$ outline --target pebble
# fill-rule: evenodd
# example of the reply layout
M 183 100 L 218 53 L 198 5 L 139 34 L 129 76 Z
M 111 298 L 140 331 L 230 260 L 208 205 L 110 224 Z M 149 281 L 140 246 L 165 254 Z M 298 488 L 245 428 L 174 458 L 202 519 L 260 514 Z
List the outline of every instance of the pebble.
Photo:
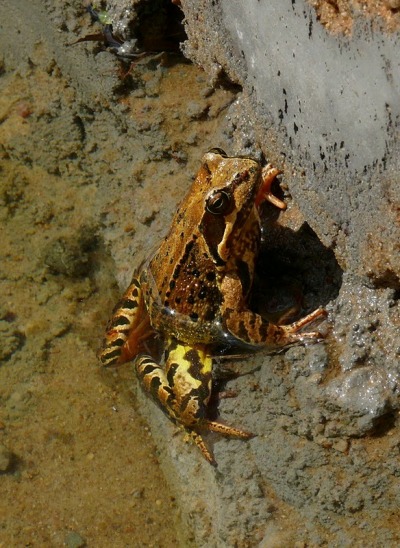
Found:
M 10 469 L 12 462 L 13 456 L 11 452 L 7 448 L 7 447 L 2 444 L 0 444 L 0 473 L 3 472 L 3 473 Z
M 72 531 L 67 534 L 64 544 L 68 547 L 66 548 L 83 548 L 87 545 L 85 540 L 79 533 Z
M 202 118 L 206 114 L 208 107 L 206 104 L 196 103 L 198 102 L 192 101 L 188 103 L 186 111 L 186 115 L 189 119 L 193 120 L 197 120 Z
M 400 7 L 400 0 L 386 0 L 386 4 L 389 9 L 399 9 Z
M 348 440 L 342 439 L 340 439 L 332 444 L 332 446 L 335 450 L 340 452 L 342 453 L 346 453 L 349 447 L 349 443 Z

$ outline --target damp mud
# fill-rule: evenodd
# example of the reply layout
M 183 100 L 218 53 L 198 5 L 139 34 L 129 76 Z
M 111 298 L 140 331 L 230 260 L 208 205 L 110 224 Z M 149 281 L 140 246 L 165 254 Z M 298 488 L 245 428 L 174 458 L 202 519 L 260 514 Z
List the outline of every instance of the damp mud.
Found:
M 4 11 L 2 19 L 15 21 L 3 33 L 0 104 L 1 174 L 0 211 L 2 225 L 0 334 L 1 338 L 0 396 L 1 545 L 68 546 L 186 546 L 192 534 L 181 525 L 179 504 L 161 469 L 158 450 L 132 388 L 136 381 L 130 364 L 117 371 L 101 370 L 96 354 L 112 309 L 133 270 L 163 234 L 180 197 L 191 180 L 201 156 L 219 130 L 218 117 L 235 98 L 230 91 L 211 89 L 204 74 L 176 52 L 150 54 L 138 62 L 124 62 L 99 44 L 90 42 L 72 44 L 76 38 L 93 32 L 93 23 L 81 2 L 52 3 L 52 9 L 27 2 Z M 18 35 L 25 36 L 19 52 L 14 47 Z
M 45 43 L 41 43 L 31 57 L 14 67 L 9 66 L 6 58 L 1 78 L 1 211 L 2 234 L 1 255 L 1 302 L 0 433 L 1 437 L 0 506 L 0 545 L 5 546 L 140 546 L 179 546 L 179 518 L 175 500 L 160 469 L 157 448 L 131 394 L 132 377 L 127 370 L 123 376 L 99 370 L 96 353 L 112 303 L 118 296 L 111 259 L 106 252 L 101 233 L 101 210 L 96 179 L 106 169 L 101 161 L 91 160 L 83 135 L 82 111 L 71 88 L 54 60 L 49 58 Z M 102 154 L 113 154 L 110 143 Z

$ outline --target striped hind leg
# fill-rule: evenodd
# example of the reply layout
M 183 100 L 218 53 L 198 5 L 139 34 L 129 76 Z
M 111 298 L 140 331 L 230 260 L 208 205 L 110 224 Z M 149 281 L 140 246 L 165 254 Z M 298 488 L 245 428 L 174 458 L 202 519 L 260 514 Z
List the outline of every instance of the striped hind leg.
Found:
M 207 447 L 202 437 L 194 428 L 199 420 L 194 416 L 189 418 L 188 413 L 188 406 L 193 408 L 193 402 L 197 408 L 197 404 L 193 400 L 189 403 L 190 396 L 182 407 L 183 416 L 178 403 L 182 395 L 176 394 L 173 387 L 169 383 L 171 376 L 167 377 L 166 371 L 160 366 L 148 355 L 140 355 L 135 361 L 135 366 L 137 375 L 144 389 L 173 422 L 177 424 L 183 428 L 198 447 L 208 462 L 215 464 L 214 457 Z M 190 424 L 186 424 L 188 419 Z
M 141 346 L 144 340 L 151 336 L 153 332 L 150 323 L 149 318 L 143 297 L 143 293 L 139 280 L 135 277 L 114 309 L 113 314 L 108 324 L 101 348 L 98 355 L 101 362 L 105 366 L 122 363 L 130 360 L 141 350 Z
M 201 346 L 194 347 L 179 343 L 174 339 L 169 339 L 167 349 L 165 370 L 160 366 L 148 355 L 139 355 L 135 361 L 136 373 L 145 390 L 169 417 L 174 422 L 182 426 L 199 448 L 208 462 L 215 464 L 214 457 L 207 447 L 200 432 L 202 430 L 211 430 L 226 436 L 247 439 L 253 436 L 247 432 L 206 419 L 207 408 L 211 393 L 212 381 L 212 359 Z
M 136 373 L 144 389 L 169 417 L 176 423 L 180 424 L 189 429 L 197 426 L 205 417 L 207 405 L 211 394 L 211 359 L 203 350 L 197 349 L 178 343 L 174 339 L 173 346 L 167 349 L 165 367 L 160 366 L 150 355 L 138 355 L 134 362 Z

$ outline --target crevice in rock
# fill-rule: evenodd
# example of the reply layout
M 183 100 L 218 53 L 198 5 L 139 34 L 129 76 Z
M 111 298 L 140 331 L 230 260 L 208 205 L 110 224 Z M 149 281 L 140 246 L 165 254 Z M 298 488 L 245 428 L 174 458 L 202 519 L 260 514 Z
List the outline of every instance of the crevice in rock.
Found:
M 183 25 L 183 20 L 184 16 L 183 11 L 169 0 L 160 0 L 152 3 L 145 1 L 137 7 L 137 17 L 132 33 L 138 40 L 139 47 L 145 51 L 157 51 L 180 52 L 180 45 L 187 37 Z
M 333 252 L 322 244 L 315 233 L 305 222 L 298 231 L 276 224 L 269 226 L 266 232 L 262 250 L 256 268 L 256 277 L 251 305 L 260 313 L 272 319 L 280 321 L 281 315 L 285 316 L 285 324 L 290 322 L 320 306 L 324 306 L 338 296 L 342 281 L 343 272 L 336 260 Z

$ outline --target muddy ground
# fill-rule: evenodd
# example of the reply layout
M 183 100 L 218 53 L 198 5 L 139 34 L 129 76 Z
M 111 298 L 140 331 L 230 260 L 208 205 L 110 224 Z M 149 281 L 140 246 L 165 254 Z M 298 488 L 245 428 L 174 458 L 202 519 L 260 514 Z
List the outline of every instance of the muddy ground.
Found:
M 1 201 L 2 242 L 1 247 L 1 266 L 0 469 L 0 546 L 111 546 L 179 546 L 179 515 L 174 498 L 160 469 L 157 449 L 132 394 L 133 375 L 129 367 L 117 373 L 100 369 L 96 356 L 106 321 L 120 292 L 115 281 L 120 273 L 107 251 L 102 232 L 105 223 L 119 225 L 123 235 L 115 244 L 123 250 L 139 231 L 143 240 L 155 239 L 163 231 L 177 199 L 189 181 L 198 157 L 188 151 L 209 146 L 219 110 L 232 100 L 230 93 L 213 94 L 207 87 L 204 74 L 177 55 L 152 56 L 132 68 L 129 76 L 124 75 L 131 67 L 91 44 L 66 45 L 76 37 L 92 31 L 89 17 L 79 3 L 53 3 L 53 18 L 28 1 L 14 9 L 13 27 L 6 31 L 26 38 L 27 56 L 9 50 L 10 42 L 2 44 L 3 55 L 0 81 Z M 61 46 L 67 59 L 86 58 L 80 71 L 97 73 L 97 80 L 112 79 L 112 83 L 100 99 L 103 105 L 84 100 L 55 57 L 48 34 L 30 23 L 30 16 L 42 23 L 51 21 L 53 33 L 67 12 L 74 15 L 75 33 L 64 32 Z M 176 180 L 171 196 L 166 195 L 161 180 L 168 175 Z M 112 193 L 122 180 L 129 190 L 125 196 Z M 107 110 L 107 100 L 120 110 L 120 120 Z M 129 81 L 124 92 L 114 96 L 113 86 L 125 86 L 124 77 Z M 215 112 L 200 123 L 195 121 L 213 108 Z M 193 144 L 181 148 L 181 137 Z M 153 181 L 145 191 L 141 180 Z M 180 81 L 179 92 L 173 87 Z
M 80 2 L 53 2 L 50 10 L 28 2 L 2 13 L 2 21 L 14 19 L 3 35 L 0 104 L 2 245 L 1 250 L 1 330 L 0 407 L 1 449 L 0 546 L 84 546 L 175 546 L 191 535 L 181 530 L 178 507 L 159 466 L 158 451 L 131 390 L 135 380 L 129 365 L 117 372 L 101 370 L 96 355 L 108 317 L 120 293 L 120 289 L 130 278 L 132 269 L 164 233 L 178 200 L 192 179 L 202 155 L 216 141 L 222 114 L 234 99 L 234 93 L 210 88 L 205 74 L 182 57 L 179 52 L 152 54 L 135 63 L 123 62 L 98 43 L 69 44 L 93 31 L 93 23 Z M 115 264 L 109 253 L 110 246 L 124 257 L 125 266 Z M 25 37 L 21 52 L 14 48 L 18 36 Z M 71 79 L 70 62 L 78 74 L 77 81 Z M 86 78 L 91 84 L 79 90 Z M 60 30 L 59 42 L 52 41 Z
M 100 217 L 98 186 L 93 177 L 95 171 L 104 173 L 108 161 L 91 159 L 82 141 L 82 129 L 75 95 L 43 43 L 21 64 L 10 68 L 6 58 L 1 82 L 2 151 L 1 168 L 2 229 L 1 268 L 1 333 L 2 337 L 1 398 L 2 475 L 1 480 L 1 546 L 83 546 L 84 541 L 93 546 L 138 544 L 154 547 L 165 541 L 172 546 L 178 544 L 177 533 L 171 525 L 177 522 L 177 510 L 158 464 L 157 451 L 148 429 L 135 408 L 128 383 L 98 369 L 96 351 L 112 301 L 118 294 L 99 233 Z M 113 154 L 103 148 L 101 154 Z
M 218 410 L 225 421 L 259 434 L 250 443 L 209 438 L 219 466 L 212 469 L 140 391 L 129 363 L 115 370 L 102 370 L 96 356 L 107 319 L 131 273 L 165 233 L 178 203 L 197 171 L 203 152 L 214 146 L 263 159 L 252 121 L 245 114 L 246 99 L 232 80 L 212 87 L 209 74 L 183 58 L 164 26 L 172 23 L 157 19 L 156 39 L 152 35 L 150 55 L 124 62 L 98 42 L 76 40 L 101 31 L 78 0 L 45 2 L 22 0 L 12 6 L 0 5 L 2 65 L 0 79 L 0 217 L 2 222 L 0 337 L 0 546 L 252 546 L 365 545 L 366 536 L 373 545 L 396 545 L 400 534 L 397 521 L 399 458 L 398 412 L 391 408 L 373 431 L 364 415 L 333 407 L 323 389 L 340 369 L 327 344 L 289 349 L 284 355 L 264 356 L 230 366 L 246 375 L 229 384 L 239 396 L 221 401 Z M 256 297 L 267 292 L 267 305 L 276 300 L 293 299 L 300 289 L 305 310 L 323 304 L 333 315 L 343 273 L 331 250 L 321 244 L 288 191 L 283 176 L 281 188 L 290 208 L 278 219 L 266 210 L 266 253 L 260 263 L 261 279 Z

